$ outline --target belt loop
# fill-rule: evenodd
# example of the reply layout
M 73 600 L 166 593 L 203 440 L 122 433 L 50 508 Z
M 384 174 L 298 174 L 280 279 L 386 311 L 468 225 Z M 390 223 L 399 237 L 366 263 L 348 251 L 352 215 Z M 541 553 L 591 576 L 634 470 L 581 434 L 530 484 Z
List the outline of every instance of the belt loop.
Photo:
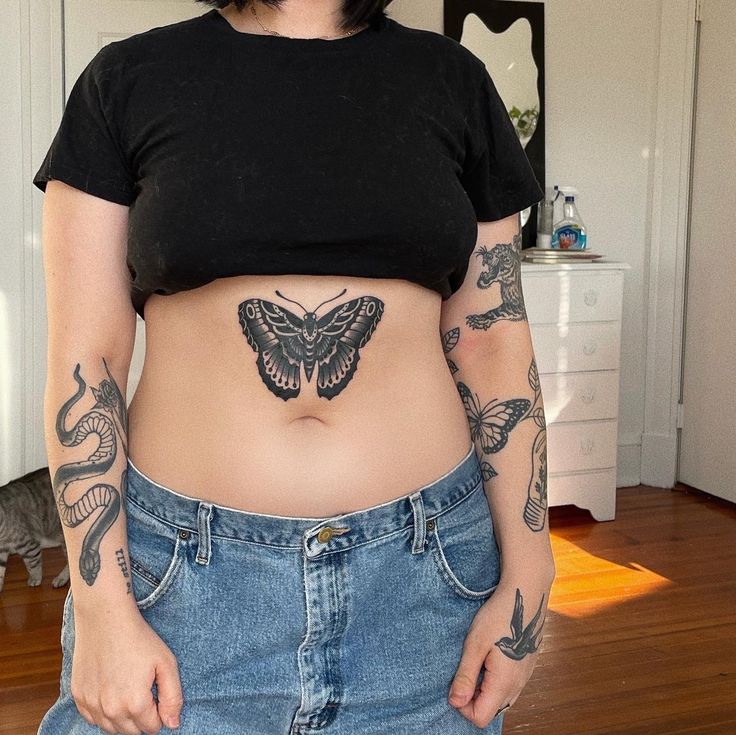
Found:
M 211 553 L 210 527 L 210 522 L 212 514 L 212 504 L 200 500 L 198 508 L 197 524 L 198 530 L 198 541 L 197 552 L 195 560 L 197 563 L 206 565 L 209 564 Z
M 412 550 L 412 554 L 420 553 L 424 551 L 426 540 L 425 510 L 422 498 L 421 491 L 416 491 L 409 496 L 413 512 L 414 529 Z

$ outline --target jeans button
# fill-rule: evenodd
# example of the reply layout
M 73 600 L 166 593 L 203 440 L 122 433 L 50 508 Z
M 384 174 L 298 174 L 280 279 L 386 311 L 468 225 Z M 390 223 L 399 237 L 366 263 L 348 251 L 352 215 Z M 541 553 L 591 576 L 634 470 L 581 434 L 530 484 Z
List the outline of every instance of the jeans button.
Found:
M 325 543 L 329 541 L 332 537 L 333 533 L 333 529 L 328 526 L 320 530 L 319 534 L 318 534 L 317 538 L 320 543 Z
M 433 519 L 428 519 L 426 523 L 426 529 L 429 531 L 433 530 L 435 526 L 435 520 Z

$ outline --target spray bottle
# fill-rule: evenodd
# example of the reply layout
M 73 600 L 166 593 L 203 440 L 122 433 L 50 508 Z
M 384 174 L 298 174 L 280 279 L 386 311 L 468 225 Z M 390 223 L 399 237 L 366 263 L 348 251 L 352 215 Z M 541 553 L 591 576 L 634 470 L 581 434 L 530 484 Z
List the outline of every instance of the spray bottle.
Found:
M 557 249 L 570 249 L 581 250 L 586 248 L 587 242 L 587 235 L 585 226 L 575 204 L 575 195 L 579 192 L 573 187 L 555 185 L 556 193 L 555 200 L 563 193 L 564 198 L 562 218 L 553 224 L 551 247 Z

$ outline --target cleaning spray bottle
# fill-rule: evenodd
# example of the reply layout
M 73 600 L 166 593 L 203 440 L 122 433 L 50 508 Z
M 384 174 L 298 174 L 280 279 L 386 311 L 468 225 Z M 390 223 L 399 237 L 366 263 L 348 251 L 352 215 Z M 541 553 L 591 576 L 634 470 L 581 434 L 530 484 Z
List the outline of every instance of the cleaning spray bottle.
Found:
M 562 218 L 553 224 L 551 247 L 557 249 L 574 249 L 581 250 L 586 248 L 587 242 L 586 228 L 580 216 L 575 203 L 575 195 L 577 191 L 574 187 L 560 186 L 554 186 L 558 190 L 554 201 L 563 193 L 564 198 Z

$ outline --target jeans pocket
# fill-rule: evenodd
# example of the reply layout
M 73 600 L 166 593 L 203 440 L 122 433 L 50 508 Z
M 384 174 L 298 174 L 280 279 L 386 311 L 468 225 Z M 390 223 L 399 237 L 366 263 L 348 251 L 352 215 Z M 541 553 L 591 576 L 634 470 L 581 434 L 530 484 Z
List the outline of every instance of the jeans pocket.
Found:
M 440 578 L 454 593 L 462 598 L 475 600 L 489 598 L 500 582 L 500 555 L 493 528 L 492 514 L 481 481 L 471 492 L 451 508 L 427 520 L 427 539 Z
M 126 504 L 127 516 L 127 532 L 131 572 L 132 591 L 139 609 L 147 609 L 159 602 L 172 590 L 180 574 L 186 555 L 186 546 L 189 532 L 172 525 L 151 514 L 129 499 Z

